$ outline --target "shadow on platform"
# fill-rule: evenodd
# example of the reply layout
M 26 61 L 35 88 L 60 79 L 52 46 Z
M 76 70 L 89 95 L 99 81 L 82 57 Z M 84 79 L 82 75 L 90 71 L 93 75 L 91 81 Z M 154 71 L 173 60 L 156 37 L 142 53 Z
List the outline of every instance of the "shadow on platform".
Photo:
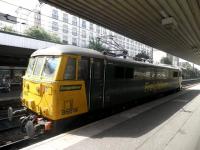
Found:
M 178 111 L 183 108 L 186 104 L 193 100 L 194 98 L 200 94 L 200 90 L 190 90 L 190 91 L 177 97 L 159 105 L 134 117 L 131 118 L 123 122 L 92 137 L 90 138 L 95 138 L 114 137 L 130 137 L 134 138 L 139 137 L 147 133 L 161 124 L 168 119 Z M 87 133 L 76 133 L 81 135 L 79 136 L 84 136 L 88 137 Z

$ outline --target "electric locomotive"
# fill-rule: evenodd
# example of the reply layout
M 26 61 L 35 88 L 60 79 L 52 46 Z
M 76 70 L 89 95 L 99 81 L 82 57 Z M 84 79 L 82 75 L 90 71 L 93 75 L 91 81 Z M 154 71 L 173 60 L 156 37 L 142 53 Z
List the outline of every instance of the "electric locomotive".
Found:
M 63 123 L 67 120 L 85 113 L 101 110 L 108 108 L 109 109 L 127 103 L 134 102 L 143 98 L 157 94 L 162 92 L 166 92 L 172 90 L 181 90 L 181 80 L 182 82 L 181 72 L 178 68 L 156 65 L 134 61 L 133 59 L 123 58 L 119 58 L 108 56 L 94 50 L 72 46 L 61 46 L 56 46 L 35 51 L 31 56 L 25 76 L 23 76 L 23 88 L 21 100 L 24 108 L 19 110 L 14 111 L 9 107 L 8 113 L 9 119 L 12 120 L 13 115 L 22 113 L 26 114 L 21 119 L 21 127 L 31 137 L 40 132 L 48 131 L 55 127 L 57 123 Z

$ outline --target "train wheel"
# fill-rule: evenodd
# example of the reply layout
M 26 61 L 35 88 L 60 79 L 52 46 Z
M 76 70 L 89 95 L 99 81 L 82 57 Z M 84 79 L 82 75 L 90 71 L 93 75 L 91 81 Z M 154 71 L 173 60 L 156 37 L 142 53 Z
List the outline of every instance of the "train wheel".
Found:
M 34 126 L 33 121 L 29 120 L 26 124 L 25 126 L 26 132 L 28 136 L 28 137 L 33 138 L 34 138 L 35 132 L 35 130 Z
M 25 126 L 28 120 L 28 117 L 24 116 L 24 117 L 19 119 L 21 120 L 20 123 L 20 128 L 23 133 L 27 132 L 26 131 Z

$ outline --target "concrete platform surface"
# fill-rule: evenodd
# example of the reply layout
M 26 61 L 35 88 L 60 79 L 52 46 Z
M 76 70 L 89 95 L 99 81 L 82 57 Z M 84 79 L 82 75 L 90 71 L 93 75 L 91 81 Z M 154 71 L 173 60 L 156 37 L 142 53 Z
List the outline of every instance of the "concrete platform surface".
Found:
M 49 139 L 24 148 L 24 150 L 42 150 L 46 149 L 51 150 L 57 150 L 61 149 L 72 150 L 103 150 L 107 149 L 112 150 L 194 150 L 198 150 L 200 147 L 200 83 L 188 89 L 159 99 L 131 109 L 85 126 Z

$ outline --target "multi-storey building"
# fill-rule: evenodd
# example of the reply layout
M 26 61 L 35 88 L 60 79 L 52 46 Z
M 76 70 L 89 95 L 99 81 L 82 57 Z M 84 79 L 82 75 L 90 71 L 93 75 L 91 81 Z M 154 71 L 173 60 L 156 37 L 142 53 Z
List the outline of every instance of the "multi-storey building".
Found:
M 170 54 L 167 54 L 166 57 L 168 57 L 172 63 L 173 66 L 179 66 L 179 58 Z
M 49 32 L 58 35 L 63 43 L 65 44 L 69 44 L 76 45 L 82 47 L 87 47 L 91 38 L 93 38 L 112 35 L 117 43 L 121 45 L 124 49 L 128 50 L 130 56 L 134 57 L 136 55 L 142 51 L 144 51 L 152 58 L 153 54 L 152 49 L 152 47 L 146 45 L 126 37 L 105 28 L 83 19 L 56 8 L 49 5 L 44 4 L 41 6 L 37 5 L 39 6 L 33 12 L 33 17 L 29 18 L 34 18 L 33 25 L 42 27 Z
M 109 36 L 112 35 L 114 40 L 125 49 L 128 50 L 128 54 L 133 57 L 142 51 L 145 51 L 152 59 L 153 53 L 152 47 L 146 45 L 126 37 L 100 26 L 73 15 L 61 10 L 46 4 L 41 4 L 38 2 L 37 6 L 33 6 L 33 9 L 28 9 L 21 7 L 16 7 L 15 14 L 17 18 L 17 23 L 16 27 L 14 27 L 17 32 L 23 34 L 25 30 L 33 26 L 38 26 L 43 28 L 50 33 L 55 34 L 59 37 L 64 44 L 69 44 L 76 45 L 82 47 L 87 47 L 89 43 L 89 42 L 92 38 Z M 110 45 L 104 45 L 108 48 L 112 49 L 113 48 L 108 46 Z

